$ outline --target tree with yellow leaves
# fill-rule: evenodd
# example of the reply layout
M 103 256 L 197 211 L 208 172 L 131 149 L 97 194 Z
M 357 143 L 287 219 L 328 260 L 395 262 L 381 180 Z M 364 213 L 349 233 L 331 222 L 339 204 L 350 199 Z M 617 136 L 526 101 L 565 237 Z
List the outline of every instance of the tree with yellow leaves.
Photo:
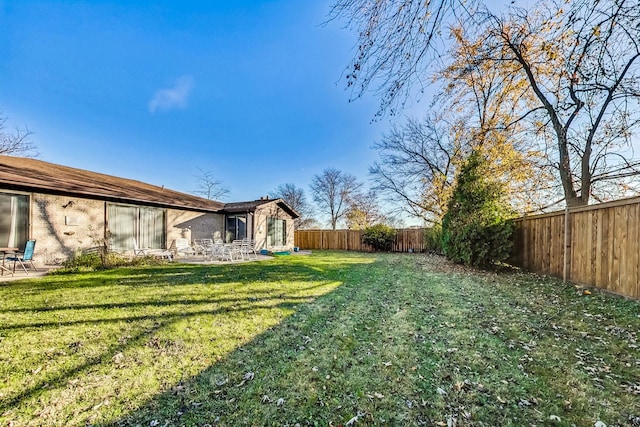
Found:
M 494 71 L 516 92 L 502 91 L 517 98 L 512 110 L 498 109 L 498 118 L 489 113 L 486 117 L 500 119 L 497 123 L 483 122 L 479 133 L 466 141 L 481 139 L 497 141 L 497 133 L 507 131 L 538 145 L 527 149 L 527 154 L 544 155 L 546 163 L 540 166 L 553 169 L 564 200 L 568 206 L 585 205 L 593 198 L 599 200 L 637 190 L 640 161 L 634 157 L 631 143 L 640 122 L 640 9 L 636 0 L 586 0 L 538 2 L 529 9 L 512 7 L 502 14 L 495 14 L 477 2 L 393 0 L 336 0 L 334 16 L 347 17 L 348 26 L 358 30 L 357 53 L 346 72 L 347 86 L 354 88 L 356 98 L 372 87 L 382 96 L 380 114 L 396 112 L 404 106 L 404 99 L 413 92 L 420 92 L 431 82 L 435 64 L 447 59 L 442 26 L 454 17 L 462 19 L 461 26 L 474 33 L 464 36 L 474 51 L 465 65 L 483 72 Z M 479 103 L 489 112 L 495 106 Z M 513 135 L 504 140 L 512 145 Z M 510 119 L 500 123 L 505 113 Z

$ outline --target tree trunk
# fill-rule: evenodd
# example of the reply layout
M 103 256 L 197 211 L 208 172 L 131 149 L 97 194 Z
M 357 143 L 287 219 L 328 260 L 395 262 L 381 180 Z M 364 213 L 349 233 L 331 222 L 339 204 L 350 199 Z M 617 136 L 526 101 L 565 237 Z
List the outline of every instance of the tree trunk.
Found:
M 554 126 L 558 142 L 559 160 L 559 173 L 565 197 L 566 207 L 573 207 L 588 205 L 588 198 L 589 190 L 585 191 L 587 195 L 586 199 L 583 197 L 584 189 L 583 187 L 579 197 L 575 191 L 573 177 L 571 171 L 570 159 L 569 155 L 567 137 L 565 129 L 558 123 L 554 123 Z M 584 176 L 581 183 L 584 185 Z

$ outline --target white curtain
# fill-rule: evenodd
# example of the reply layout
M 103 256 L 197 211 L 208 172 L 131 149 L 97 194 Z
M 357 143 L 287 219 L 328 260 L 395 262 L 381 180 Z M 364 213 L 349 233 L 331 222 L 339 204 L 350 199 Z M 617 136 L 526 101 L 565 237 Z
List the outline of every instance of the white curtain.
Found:
M 12 196 L 10 199 L 10 214 L 11 220 L 9 230 L 8 243 L 7 247 L 16 247 L 17 245 L 16 239 L 18 232 L 17 228 L 18 214 L 17 216 L 18 210 L 18 202 L 16 197 Z
M 108 226 L 115 249 L 133 249 L 131 238 L 135 238 L 140 248 L 165 248 L 165 213 L 163 209 L 143 207 L 139 207 L 109 204 L 108 207 Z
M 130 250 L 134 248 L 130 238 L 134 237 L 137 238 L 135 231 L 137 227 L 137 209 L 134 207 L 109 204 L 108 207 L 108 228 L 110 232 L 114 248 L 120 250 Z
M 5 247 L 18 247 L 22 249 L 28 237 L 29 196 L 17 194 L 0 193 L 0 246 Z
M 140 208 L 139 215 L 140 220 L 139 233 L 139 239 L 141 247 L 156 248 L 165 248 L 165 242 L 164 211 L 156 208 Z
M 283 246 L 286 241 L 286 221 L 280 219 L 269 217 L 267 223 L 267 247 L 279 246 Z

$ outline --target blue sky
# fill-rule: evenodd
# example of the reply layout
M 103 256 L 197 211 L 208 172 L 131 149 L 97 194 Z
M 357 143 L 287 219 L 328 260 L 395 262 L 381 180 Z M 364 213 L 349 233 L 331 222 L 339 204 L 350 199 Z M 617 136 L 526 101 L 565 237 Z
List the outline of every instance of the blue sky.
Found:
M 196 191 L 198 168 L 211 172 L 231 189 L 227 201 L 252 200 L 269 193 L 279 184 L 293 182 L 307 191 L 312 176 L 331 166 L 367 180 L 367 169 L 377 155 L 370 147 L 389 126 L 388 119 L 371 123 L 379 103 L 373 96 L 351 103 L 340 75 L 352 56 L 355 37 L 338 23 L 324 24 L 332 2 L 291 0 L 253 1 L 56 1 L 0 0 L 0 108 L 10 123 L 31 128 L 41 160 L 134 179 L 185 192 Z

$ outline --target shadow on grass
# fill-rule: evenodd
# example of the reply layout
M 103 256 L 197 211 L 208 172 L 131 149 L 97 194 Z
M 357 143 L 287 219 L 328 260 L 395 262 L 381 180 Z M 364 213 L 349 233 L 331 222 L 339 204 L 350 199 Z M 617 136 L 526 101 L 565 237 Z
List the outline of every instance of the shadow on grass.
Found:
M 59 325 L 64 326 L 85 323 L 83 324 L 100 323 L 109 321 L 126 322 L 148 320 L 155 321 L 152 325 L 133 336 L 124 344 L 113 345 L 108 350 L 77 365 L 60 371 L 37 382 L 32 386 L 13 396 L 0 402 L 0 413 L 57 385 L 65 385 L 68 379 L 78 376 L 93 366 L 99 365 L 106 360 L 111 360 L 116 354 L 126 351 L 129 347 L 144 346 L 146 341 L 156 332 L 162 328 L 167 327 L 176 321 L 185 319 L 184 312 L 171 315 L 147 316 L 132 317 L 117 319 L 64 322 Z M 273 309 L 278 308 L 293 308 L 306 300 L 301 298 L 294 302 L 285 302 L 275 305 L 253 305 L 236 309 L 226 308 L 218 310 L 212 310 L 189 312 L 188 316 L 196 316 L 204 314 L 229 313 L 234 312 L 238 313 L 263 308 Z M 33 323 L 32 327 L 41 327 Z
M 324 268 L 312 267 L 296 262 L 292 262 L 285 264 L 271 260 L 266 261 L 238 264 L 213 265 L 173 264 L 158 266 L 149 266 L 118 268 L 109 270 L 85 273 L 56 274 L 32 280 L 27 279 L 19 281 L 3 283 L 0 287 L 0 293 L 13 293 L 18 292 L 34 294 L 45 290 L 111 287 L 115 284 L 120 284 L 139 287 L 150 286 L 156 286 L 160 284 L 179 285 L 228 283 L 231 276 L 234 282 L 247 282 L 257 280 L 269 282 L 312 280 L 325 274 L 346 267 L 350 264 L 335 264 L 319 262 Z
M 373 266 L 369 265 L 349 272 L 356 280 L 346 279 L 340 287 L 315 299 L 313 304 L 294 304 L 296 312 L 276 326 L 272 327 L 191 378 L 184 379 L 131 413 L 100 425 L 107 426 L 159 425 L 261 425 L 268 423 L 281 426 L 287 421 L 301 421 L 301 419 L 285 419 L 277 402 L 278 391 L 287 390 L 294 393 L 304 380 L 300 371 L 305 370 L 305 376 L 310 370 L 318 368 L 316 377 L 323 380 L 333 365 L 342 370 L 357 372 L 360 354 L 356 347 L 372 345 L 364 342 L 355 343 L 343 335 L 341 328 L 389 329 L 384 320 L 388 314 L 384 304 L 379 304 L 381 292 L 386 292 L 386 301 L 394 291 L 391 287 L 387 291 L 362 286 L 362 278 L 367 276 Z M 338 386 L 333 390 L 314 390 L 313 383 L 303 385 L 298 396 L 302 405 L 316 409 L 305 414 L 308 420 L 325 420 L 319 424 L 325 426 L 335 415 L 329 407 L 333 402 L 330 394 L 336 392 L 348 394 L 353 391 Z M 348 359 L 331 357 L 324 352 L 333 350 L 337 353 L 352 351 Z M 255 405 L 252 410 L 239 408 L 240 400 L 252 400 Z M 390 382 L 392 376 L 401 374 L 399 367 L 388 369 L 384 375 Z M 367 375 L 355 373 L 363 382 L 367 382 Z M 367 369 L 367 362 L 362 362 L 360 368 Z M 343 403 L 349 399 L 342 396 L 339 400 Z M 335 270 L 341 270 L 341 265 L 334 265 Z M 354 406 L 354 415 L 358 409 Z
M 339 276 L 343 285 L 308 304 L 296 305 L 294 314 L 191 377 L 185 377 L 127 414 L 105 419 L 102 426 L 165 425 L 343 425 L 357 417 L 357 425 L 443 425 L 454 419 L 469 425 L 547 425 L 551 413 L 582 426 L 595 424 L 586 402 L 601 401 L 621 402 L 625 410 L 607 414 L 620 425 L 637 405 L 613 384 L 613 397 L 601 393 L 601 385 L 573 366 L 575 350 L 587 344 L 581 326 L 563 307 L 579 312 L 601 309 L 585 299 L 576 299 L 570 287 L 562 288 L 556 283 L 539 282 L 536 277 L 416 273 L 418 266 L 408 257 L 390 255 L 375 264 L 351 267 Z M 586 394 L 583 404 L 574 396 L 576 411 L 562 402 L 575 388 Z M 594 336 L 600 328 L 591 321 L 583 325 Z M 534 325 L 545 325 L 551 315 L 555 324 L 547 330 Z M 558 313 L 544 311 L 552 304 L 557 304 Z M 532 398 L 538 398 L 535 409 L 526 404 Z M 607 364 L 613 366 L 618 356 L 612 355 Z M 330 266 L 326 266 L 326 274 L 333 275 Z
M 110 366 L 117 355 L 136 347 L 142 347 L 159 331 L 171 329 L 172 325 L 204 315 L 248 313 L 263 310 L 277 310 L 293 312 L 301 305 L 314 298 L 304 293 L 334 283 L 338 283 L 350 266 L 363 261 L 356 259 L 328 262 L 316 260 L 312 267 L 296 261 L 206 266 L 180 265 L 126 268 L 100 272 L 71 275 L 57 275 L 34 281 L 15 282 L 4 285 L 0 291 L 3 302 L 0 312 L 7 319 L 15 318 L 15 325 L 4 322 L 0 329 L 0 334 L 10 339 L 14 336 L 51 329 L 50 334 L 56 334 L 56 329 L 87 325 L 98 325 L 110 323 L 133 324 L 136 332 L 123 342 L 114 340 L 98 354 L 89 355 L 48 373 L 18 390 L 0 396 L 0 415 L 21 406 L 29 405 L 37 399 L 46 405 L 46 394 L 52 390 L 63 389 L 73 378 L 80 378 L 100 366 Z M 156 293 L 153 300 L 101 302 L 106 298 L 97 292 L 101 289 L 110 289 L 109 297 L 121 299 L 120 286 L 136 295 L 140 289 L 155 287 L 169 294 Z M 94 290 L 99 303 L 75 301 L 72 295 L 65 298 L 66 292 L 79 290 L 90 295 Z M 195 286 L 208 288 L 208 297 L 190 293 L 186 290 Z M 23 317 L 41 319 L 43 315 L 53 317 L 51 321 L 21 321 Z M 251 283 L 259 283 L 268 290 L 248 288 Z M 59 312 L 69 313 L 70 319 L 60 320 Z M 288 288 L 287 284 L 292 282 L 309 283 Z M 270 286 L 280 289 L 276 296 L 269 290 Z M 152 314 L 141 314 L 155 309 L 165 309 Z M 11 296 L 20 298 L 13 304 Z M 126 310 L 137 310 L 133 316 Z M 217 287 L 227 287 L 218 291 Z

